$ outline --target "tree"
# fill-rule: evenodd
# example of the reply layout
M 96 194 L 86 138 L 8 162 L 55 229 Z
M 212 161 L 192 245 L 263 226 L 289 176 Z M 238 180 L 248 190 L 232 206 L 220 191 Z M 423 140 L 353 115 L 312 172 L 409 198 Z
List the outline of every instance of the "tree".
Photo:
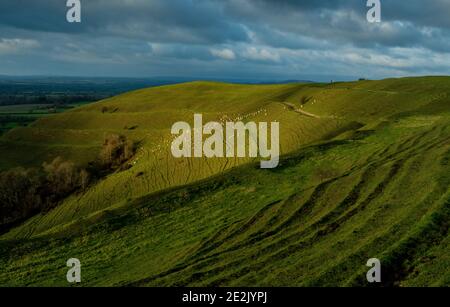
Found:
M 46 175 L 48 189 L 52 196 L 57 199 L 63 197 L 79 188 L 84 190 L 88 186 L 90 178 L 90 174 L 84 169 L 80 169 L 75 166 L 73 162 L 63 160 L 61 157 L 57 157 L 50 163 L 43 163 L 43 169 Z
M 36 170 L 32 169 L 26 170 L 21 168 L 11 170 L 0 173 L 0 224 L 8 224 L 24 218 L 37 211 L 42 204 L 42 201 L 39 194 L 41 184 L 41 180 Z
M 82 190 L 86 190 L 86 189 L 89 184 L 90 178 L 90 174 L 84 169 L 83 168 L 80 172 L 79 176 L 80 182 L 80 186 Z
M 85 190 L 89 185 L 92 177 L 98 169 L 93 168 L 89 171 L 85 169 L 77 167 L 73 162 L 65 160 L 61 157 L 57 157 L 48 163 L 44 162 L 41 168 L 37 169 L 27 169 L 19 168 L 6 171 L 0 173 L 0 228 L 4 229 L 19 221 L 23 220 L 37 213 L 48 210 L 55 207 L 59 202 L 71 194 L 80 190 Z M 100 170 L 121 168 L 135 154 L 135 144 L 124 136 L 112 134 L 105 139 L 100 155 L 101 166 Z
M 110 168 L 114 169 L 120 167 L 123 163 L 127 161 L 133 156 L 135 151 L 135 147 L 134 143 L 130 140 L 128 140 L 126 136 L 114 134 L 111 134 L 106 137 L 101 151 L 99 157 L 101 165 L 105 168 Z

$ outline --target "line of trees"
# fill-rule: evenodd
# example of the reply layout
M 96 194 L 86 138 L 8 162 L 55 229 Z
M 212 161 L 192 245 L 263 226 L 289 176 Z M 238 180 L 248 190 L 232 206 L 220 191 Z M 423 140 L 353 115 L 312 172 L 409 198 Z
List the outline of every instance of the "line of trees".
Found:
M 101 150 L 97 159 L 86 168 L 78 167 L 72 162 L 58 157 L 49 163 L 43 163 L 41 167 L 28 169 L 18 168 L 5 171 L 0 173 L 0 230 L 5 230 L 18 223 L 38 213 L 47 211 L 57 206 L 60 202 L 71 194 L 85 191 L 91 183 L 116 170 L 122 169 L 132 157 L 135 151 L 135 144 L 124 136 L 112 135 L 106 137 Z
M 31 169 L 17 168 L 0 173 L 0 226 L 10 225 L 23 220 L 37 213 L 46 211 L 54 207 L 58 202 L 72 193 L 72 192 L 87 188 L 89 181 L 89 173 L 84 169 L 77 168 L 72 162 L 66 161 L 57 156 L 51 163 L 44 163 L 41 168 L 29 168 Z

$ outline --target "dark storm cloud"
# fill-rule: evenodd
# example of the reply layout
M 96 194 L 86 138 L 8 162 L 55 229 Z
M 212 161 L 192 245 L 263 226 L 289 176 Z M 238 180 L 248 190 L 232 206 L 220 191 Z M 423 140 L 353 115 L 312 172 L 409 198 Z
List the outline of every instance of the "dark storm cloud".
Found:
M 266 0 L 245 1 L 248 5 L 243 5 L 241 1 L 228 1 L 226 6 L 231 16 L 237 17 L 240 22 L 246 22 L 256 28 L 261 25 L 265 25 L 268 30 L 257 32 L 262 38 L 276 30 L 282 33 L 309 37 L 319 40 L 333 41 L 340 44 L 351 44 L 361 47 L 367 47 L 380 45 L 390 47 L 415 47 L 420 46 L 443 51 L 448 45 L 450 18 L 450 1 L 446 0 L 423 1 L 419 0 L 406 1 L 388 0 L 382 0 L 382 18 L 384 22 L 380 25 L 367 23 L 366 14 L 368 9 L 364 0 L 303 1 L 285 0 L 274 1 Z M 293 42 L 284 42 L 280 34 L 278 42 L 289 47 Z M 297 44 L 293 44 L 294 49 Z
M 386 9 L 384 13 L 385 20 L 391 20 L 408 21 L 418 26 L 435 27 L 445 29 L 450 29 L 450 1 L 446 0 L 435 0 L 431 1 L 413 0 L 406 1 L 386 0 L 385 2 Z
M 66 21 L 66 0 L 1 0 L 0 5 L 0 60 L 3 64 L 0 73 L 51 73 L 64 74 L 72 62 L 78 64 L 71 73 L 100 74 L 132 75 L 167 74 L 211 74 L 237 77 L 244 75 L 278 74 L 290 78 L 300 75 L 316 75 L 325 71 L 329 74 L 384 76 L 420 73 L 445 73 L 449 69 L 450 37 L 450 0 L 412 1 L 382 0 L 382 24 L 369 24 L 366 19 L 366 0 L 135 0 L 82 0 L 82 23 L 73 25 Z M 38 61 L 34 66 L 29 64 Z
M 419 0 L 410 0 L 406 1 L 392 0 L 381 0 L 384 19 L 392 21 L 407 21 L 422 26 L 445 28 L 450 28 L 450 20 L 449 16 L 450 10 L 450 1 L 446 0 L 433 0 L 429 1 Z M 268 12 L 285 12 L 295 10 L 309 11 L 338 10 L 344 9 L 354 11 L 358 13 L 363 13 L 366 11 L 365 4 L 368 2 L 364 0 L 323 0 L 319 1 L 309 0 L 253 0 L 253 5 Z
M 196 43 L 220 43 L 228 41 L 244 41 L 248 38 L 243 27 L 228 20 L 227 16 L 223 15 L 220 4 L 213 1 L 167 0 L 96 0 L 82 1 L 82 22 L 78 24 L 71 24 L 66 21 L 66 0 L 44 0 L 40 1 L 20 0 L 1 0 L 0 5 L 0 24 L 28 30 L 93 35 L 108 35 L 143 38 L 161 41 Z
M 0 24 L 23 29 L 48 32 L 81 33 L 88 35 L 108 35 L 139 38 L 159 42 L 203 44 L 249 41 L 247 30 L 253 30 L 264 43 L 291 48 L 309 48 L 307 37 L 317 40 L 335 41 L 341 44 L 349 43 L 359 46 L 381 45 L 390 46 L 413 46 L 422 45 L 434 49 L 442 49 L 442 44 L 448 36 L 450 25 L 450 1 L 444 0 L 427 1 L 417 0 L 408 1 L 386 0 L 382 1 L 384 21 L 390 22 L 390 27 L 379 27 L 368 24 L 365 19 L 366 7 L 364 0 L 324 0 L 320 1 L 268 0 L 169 0 L 155 0 L 151 1 L 137 0 L 97 0 L 83 1 L 83 23 L 74 25 L 66 22 L 65 17 L 66 8 L 64 0 L 31 1 L 27 0 L 5 0 L 0 3 Z

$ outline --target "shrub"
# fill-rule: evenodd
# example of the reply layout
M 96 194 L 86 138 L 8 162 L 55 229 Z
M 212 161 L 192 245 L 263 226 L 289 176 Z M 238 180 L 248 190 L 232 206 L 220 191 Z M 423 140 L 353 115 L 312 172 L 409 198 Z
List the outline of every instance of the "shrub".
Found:
M 25 218 L 38 211 L 42 205 L 42 201 L 40 195 L 42 180 L 37 171 L 33 169 L 26 170 L 21 168 L 11 170 L 0 173 L 0 224 L 8 224 Z
M 135 149 L 135 145 L 132 141 L 128 140 L 126 136 L 113 134 L 106 137 L 101 151 L 99 157 L 100 163 L 103 169 L 116 169 L 120 167 L 134 155 Z
M 32 216 L 40 212 L 44 212 L 57 206 L 59 202 L 73 193 L 84 190 L 88 187 L 93 178 L 100 178 L 112 170 L 119 169 L 124 169 L 131 164 L 124 164 L 134 155 L 135 149 L 135 144 L 124 136 L 112 134 L 106 138 L 99 156 L 99 162 L 91 163 L 90 169 L 88 170 L 77 167 L 73 162 L 67 161 L 60 157 L 57 157 L 49 163 L 43 163 L 41 168 L 35 169 L 27 169 L 19 168 L 6 171 L 0 173 L 0 231 L 7 229 L 13 225 Z
M 10 225 L 40 212 L 46 211 L 56 206 L 60 201 L 76 191 L 86 189 L 90 181 L 90 174 L 84 169 L 79 169 L 72 162 L 63 160 L 60 156 L 49 163 L 44 163 L 40 169 L 27 169 L 19 168 L 6 171 L 0 173 L 0 228 L 5 228 L 5 225 Z

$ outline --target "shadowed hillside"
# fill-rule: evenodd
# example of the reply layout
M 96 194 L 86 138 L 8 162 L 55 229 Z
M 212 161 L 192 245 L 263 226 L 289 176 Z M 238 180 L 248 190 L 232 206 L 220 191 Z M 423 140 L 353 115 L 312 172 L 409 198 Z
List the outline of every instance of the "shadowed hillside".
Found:
M 246 85 L 198 82 L 139 90 L 39 120 L 30 127 L 15 129 L 3 136 L 0 142 L 1 167 L 36 166 L 59 155 L 83 166 L 94 159 L 107 133 L 123 134 L 137 142 L 139 147 L 130 169 L 115 172 L 92 186 L 85 192 L 72 195 L 50 212 L 36 216 L 2 236 L 0 244 L 0 284 L 65 285 L 65 260 L 75 256 L 83 262 L 84 285 L 284 285 L 365 285 L 366 259 L 376 257 L 383 261 L 384 285 L 446 285 L 450 283 L 448 230 L 450 195 L 449 159 L 450 155 L 450 78 L 438 77 L 328 84 Z M 203 113 L 204 121 L 224 119 L 280 122 L 281 149 L 284 155 L 277 169 L 261 170 L 256 162 L 248 159 L 174 159 L 170 152 L 170 125 L 179 120 L 192 122 L 193 113 Z M 31 277 L 27 275 L 31 270 L 40 272 Z

